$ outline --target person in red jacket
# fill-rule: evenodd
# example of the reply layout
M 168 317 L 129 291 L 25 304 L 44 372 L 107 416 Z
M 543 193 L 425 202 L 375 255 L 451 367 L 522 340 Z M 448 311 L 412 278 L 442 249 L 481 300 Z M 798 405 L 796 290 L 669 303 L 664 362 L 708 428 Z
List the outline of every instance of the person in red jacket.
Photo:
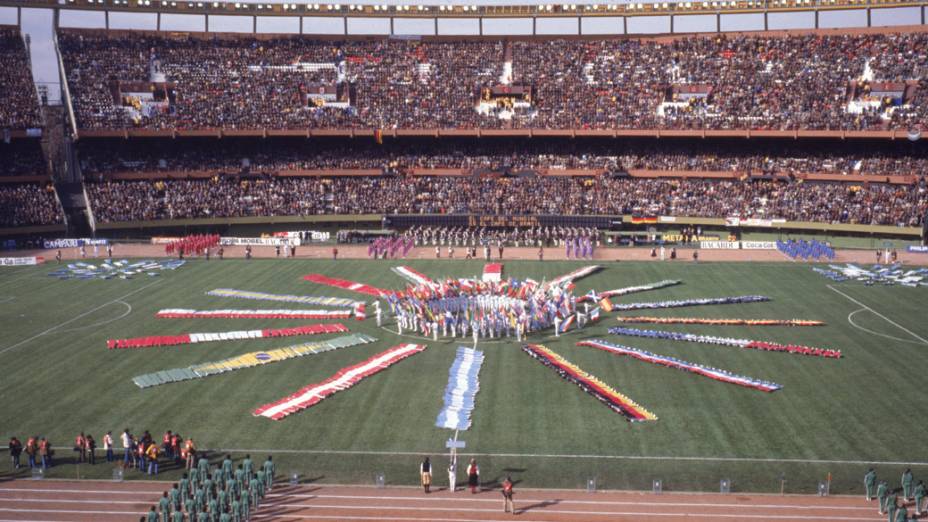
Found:
M 475 459 L 472 458 L 467 468 L 468 482 L 468 486 L 470 487 L 472 494 L 476 494 L 479 486 L 479 468 L 477 464 Z

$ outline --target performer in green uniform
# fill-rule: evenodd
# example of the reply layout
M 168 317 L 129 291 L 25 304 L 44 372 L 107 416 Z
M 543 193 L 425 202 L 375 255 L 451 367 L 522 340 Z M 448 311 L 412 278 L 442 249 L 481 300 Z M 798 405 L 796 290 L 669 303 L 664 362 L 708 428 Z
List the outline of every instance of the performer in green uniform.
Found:
M 867 501 L 871 501 L 873 497 L 874 489 L 876 485 L 877 478 L 876 473 L 871 467 L 865 475 L 864 480 L 866 499 Z
M 233 462 L 230 455 L 228 453 L 222 463 L 222 472 L 223 480 L 228 480 L 228 478 L 232 476 L 233 466 Z
M 172 522 L 184 522 L 184 513 L 181 511 L 175 511 L 172 515 Z
M 272 456 L 268 456 L 266 461 L 264 462 L 263 467 L 265 472 L 266 486 L 267 491 L 272 490 L 274 477 L 275 473 L 275 468 L 274 464 L 272 460 Z
M 209 474 L 209 461 L 205 456 L 200 458 L 197 465 L 200 477 L 204 477 Z
M 175 483 L 169 493 L 172 511 L 179 511 L 181 508 L 181 497 L 180 492 L 178 488 L 178 484 Z
M 162 522 L 170 522 L 169 518 L 170 516 L 170 501 L 168 496 L 168 492 L 163 492 L 163 496 L 159 500 L 159 509 L 161 514 L 160 518 Z
M 151 505 L 150 510 L 147 514 L 147 522 L 158 522 L 158 515 L 156 511 L 156 507 Z
M 907 509 L 904 504 L 896 510 L 895 514 L 895 518 L 892 522 L 908 522 L 908 516 Z
M 229 492 L 224 489 L 219 492 L 218 497 L 218 502 L 221 510 L 225 511 L 228 507 L 229 501 Z
M 209 522 L 208 516 L 209 515 L 205 512 L 202 511 L 198 513 L 197 518 L 197 522 Z
M 914 510 L 915 511 L 914 515 L 917 516 L 922 513 L 922 504 L 925 497 L 928 492 L 923 482 L 924 481 L 919 480 L 914 490 L 915 505 Z
M 885 513 L 887 498 L 888 500 L 888 489 L 887 485 L 885 481 L 880 481 L 877 490 L 877 496 L 879 503 L 879 509 L 878 511 L 881 515 Z
M 887 500 L 887 506 L 888 522 L 895 522 L 895 515 L 898 508 L 898 497 L 895 493 L 891 493 Z
M 243 522 L 241 518 L 241 504 L 237 497 L 233 496 L 232 505 L 231 509 L 232 513 L 233 522 Z
M 190 488 L 189 492 L 191 497 L 193 496 L 194 490 L 198 489 L 200 484 L 199 483 L 199 469 L 195 467 L 190 469 L 189 473 L 190 477 Z
M 250 457 L 250 454 L 246 454 L 246 456 L 242 464 L 246 478 L 246 485 L 250 482 L 254 475 L 254 466 L 253 462 Z
M 220 515 L 219 522 L 232 522 L 232 519 L 230 514 L 226 511 Z
M 187 473 L 184 473 L 179 483 L 179 493 L 182 501 L 185 507 L 186 507 L 190 493 L 190 481 Z
M 902 474 L 901 481 L 903 489 L 903 499 L 906 500 L 912 498 L 913 484 L 913 477 L 911 469 L 906 469 L 904 473 Z

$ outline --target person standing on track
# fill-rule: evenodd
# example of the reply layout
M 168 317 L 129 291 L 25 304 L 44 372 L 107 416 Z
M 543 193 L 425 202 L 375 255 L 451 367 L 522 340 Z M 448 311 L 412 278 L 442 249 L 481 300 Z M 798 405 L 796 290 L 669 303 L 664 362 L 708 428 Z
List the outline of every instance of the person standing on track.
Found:
M 901 479 L 901 483 L 903 490 L 903 500 L 907 500 L 912 498 L 913 482 L 913 476 L 910 468 L 907 468 L 902 475 Z
M 22 444 L 16 436 L 10 438 L 9 445 L 9 449 L 11 460 L 11 470 L 15 472 L 17 470 L 21 467 L 20 460 L 20 456 L 22 452 Z
M 864 480 L 866 500 L 869 501 L 873 500 L 874 489 L 876 485 L 877 478 L 876 473 L 873 468 L 869 468 L 867 473 L 865 475 Z
M 112 432 L 108 431 L 103 438 L 103 448 L 105 452 L 106 460 L 109 464 L 114 461 L 113 448 L 113 443 Z
M 87 459 L 87 454 L 86 439 L 84 433 L 80 432 L 78 436 L 75 439 L 74 447 L 74 451 L 78 453 L 78 463 L 84 463 Z
M 36 456 L 38 452 L 37 437 L 33 436 L 28 438 L 26 444 L 25 451 L 27 455 L 27 460 L 31 469 L 34 469 L 37 465 Z
M 513 488 L 513 483 L 510 476 L 507 476 L 502 485 L 502 493 L 504 500 L 504 512 L 508 513 L 515 514 L 513 503 L 513 497 L 514 493 Z
M 479 468 L 477 464 L 475 459 L 472 458 L 469 464 L 467 469 L 468 479 L 468 486 L 470 487 L 472 494 L 476 494 L 479 486 Z
M 880 481 L 877 488 L 877 498 L 879 502 L 879 509 L 878 511 L 881 515 L 885 513 L 886 502 L 888 497 L 888 489 L 886 481 Z
M 424 461 L 420 465 L 420 480 L 426 494 L 430 493 L 430 488 L 432 475 L 430 459 L 427 456 Z
M 161 522 L 170 522 L 170 500 L 168 496 L 168 492 L 164 491 L 162 496 L 159 500 L 159 504 L 160 518 Z
M 915 501 L 914 508 L 914 515 L 917 516 L 921 514 L 922 512 L 921 506 L 926 495 L 926 488 L 923 482 L 920 479 L 914 489 L 914 497 Z
M 453 457 L 450 461 L 448 469 L 449 491 L 453 493 L 456 491 L 456 457 Z
M 275 467 L 272 460 L 272 456 L 268 456 L 266 461 L 264 462 L 263 467 L 265 472 L 266 490 L 270 491 L 272 490 L 275 471 Z
M 91 465 L 95 465 L 96 461 L 95 457 L 96 443 L 92 435 L 88 434 L 85 439 L 85 444 L 88 457 L 88 461 Z

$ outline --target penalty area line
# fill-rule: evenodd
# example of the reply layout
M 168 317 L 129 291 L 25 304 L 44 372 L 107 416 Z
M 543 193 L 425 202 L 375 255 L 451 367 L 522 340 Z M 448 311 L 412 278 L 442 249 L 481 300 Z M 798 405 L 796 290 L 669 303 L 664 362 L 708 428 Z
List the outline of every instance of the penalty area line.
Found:
M 867 310 L 888 322 L 918 340 L 923 344 L 928 345 L 928 340 L 925 339 L 873 309 L 865 304 L 830 285 L 826 285 L 828 288 Z

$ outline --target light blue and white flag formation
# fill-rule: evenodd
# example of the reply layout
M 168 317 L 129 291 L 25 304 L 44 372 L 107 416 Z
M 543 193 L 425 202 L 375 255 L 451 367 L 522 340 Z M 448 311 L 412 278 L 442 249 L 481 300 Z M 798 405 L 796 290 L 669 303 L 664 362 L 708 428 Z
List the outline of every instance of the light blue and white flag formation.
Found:
M 185 260 L 164 260 L 160 261 L 144 260 L 132 263 L 125 259 L 113 262 L 107 260 L 98 265 L 81 261 L 69 264 L 58 268 L 47 275 L 63 280 L 72 279 L 100 279 L 107 280 L 115 278 L 124 279 L 130 279 L 134 276 L 139 275 L 158 276 L 163 270 L 175 270 L 185 264 Z
M 479 389 L 479 372 L 484 359 L 483 351 L 459 346 L 455 360 L 449 371 L 449 378 L 444 397 L 444 406 L 437 418 L 436 427 L 460 430 L 467 430 L 471 424 L 471 416 L 475 403 L 475 397 Z

